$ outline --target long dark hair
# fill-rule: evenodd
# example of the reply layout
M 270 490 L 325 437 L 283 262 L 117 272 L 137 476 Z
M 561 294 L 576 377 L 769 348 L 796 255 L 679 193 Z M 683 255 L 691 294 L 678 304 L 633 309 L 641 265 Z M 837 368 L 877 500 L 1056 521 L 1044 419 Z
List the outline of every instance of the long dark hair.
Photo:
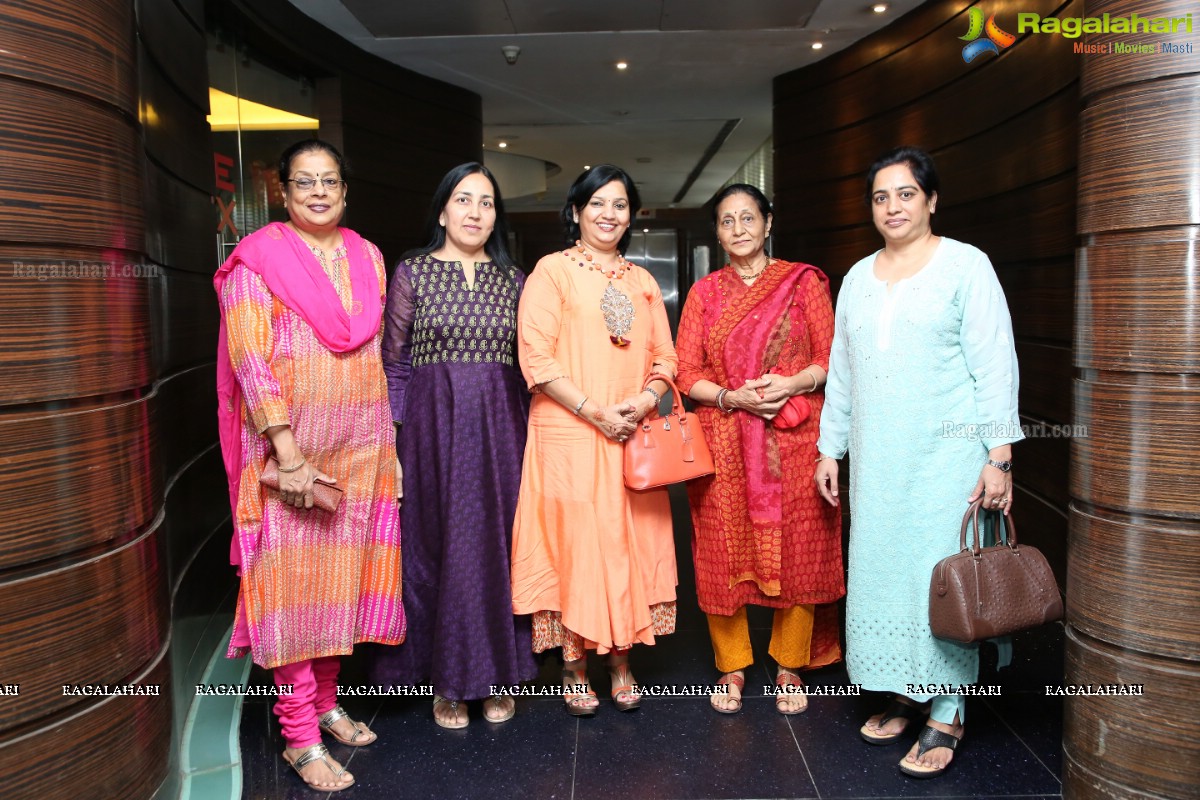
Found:
M 613 181 L 621 181 L 628 196 L 631 225 L 625 232 L 618 243 L 618 250 L 624 255 L 632 236 L 632 223 L 641 207 L 640 196 L 632 178 L 622 168 L 609 164 L 600 164 L 586 170 L 577 177 L 568 192 L 567 201 L 562 210 L 560 216 L 565 228 L 568 245 L 573 243 L 580 237 L 580 229 L 574 218 L 577 209 L 581 211 L 595 193 L 604 186 Z
M 438 219 L 457 185 L 469 175 L 480 174 L 489 180 L 493 188 L 493 202 L 496 213 L 496 218 L 492 232 L 485 244 L 485 251 L 494 264 L 510 268 L 515 267 L 515 262 L 508 249 L 509 228 L 499 185 L 492 173 L 482 163 L 468 162 L 451 169 L 443 178 L 436 189 L 431 202 L 425 233 L 426 245 L 404 253 L 403 258 L 432 253 L 442 248 L 446 240 L 446 228 L 438 223 Z
M 894 165 L 903 164 L 909 168 L 918 185 L 927 197 L 931 197 L 939 190 L 940 182 L 933 159 L 926 151 L 914 146 L 905 145 L 894 148 L 881 156 L 871 165 L 866 178 L 866 198 L 868 205 L 872 202 L 873 181 L 880 170 Z

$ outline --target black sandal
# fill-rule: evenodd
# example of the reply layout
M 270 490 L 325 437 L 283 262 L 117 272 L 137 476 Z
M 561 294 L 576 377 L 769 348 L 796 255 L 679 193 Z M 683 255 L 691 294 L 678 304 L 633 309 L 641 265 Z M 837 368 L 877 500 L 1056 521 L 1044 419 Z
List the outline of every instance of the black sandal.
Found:
M 918 759 L 929 750 L 941 747 L 949 748 L 953 753 L 956 749 L 961 739 L 931 726 L 926 725 L 918 739 Z M 901 771 L 905 774 L 915 778 L 929 778 L 936 777 L 944 773 L 949 765 L 939 768 L 925 768 L 914 764 L 910 764 L 906 759 L 902 759 L 899 765 Z
M 889 745 L 901 739 L 907 733 L 913 722 L 922 722 L 928 711 L 925 704 L 915 705 L 893 698 L 885 710 L 878 724 L 880 728 L 893 719 L 902 718 L 906 721 L 904 726 L 899 732 L 889 735 L 878 735 L 871 732 L 865 724 L 860 728 L 860 734 L 863 740 L 872 745 Z

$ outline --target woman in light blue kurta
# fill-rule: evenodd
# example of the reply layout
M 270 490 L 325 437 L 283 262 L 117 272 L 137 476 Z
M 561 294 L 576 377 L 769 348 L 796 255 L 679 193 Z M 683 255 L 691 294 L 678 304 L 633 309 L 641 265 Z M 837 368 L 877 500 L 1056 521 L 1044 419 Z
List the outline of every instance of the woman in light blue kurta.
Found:
M 929 223 L 937 202 L 937 178 L 930 156 L 914 148 L 899 148 L 878 160 L 868 174 L 869 203 L 886 247 L 851 267 L 838 296 L 825 406 L 822 413 L 816 481 L 827 501 L 837 504 L 837 460 L 850 451 L 851 524 L 847 594 L 847 663 L 851 680 L 868 690 L 893 692 L 892 706 L 863 725 L 862 738 L 875 745 L 898 741 L 930 700 L 929 722 L 899 767 L 907 774 L 924 778 L 943 772 L 962 733 L 965 710 L 962 695 L 938 693 L 938 687 L 971 685 L 978 679 L 978 647 L 934 638 L 928 625 L 928 589 L 934 564 L 958 550 L 959 526 L 968 503 L 983 493 L 985 508 L 1011 508 L 1011 443 L 1022 438 L 1017 411 L 1018 375 L 1010 318 L 1001 286 L 986 255 L 970 245 L 932 234 Z

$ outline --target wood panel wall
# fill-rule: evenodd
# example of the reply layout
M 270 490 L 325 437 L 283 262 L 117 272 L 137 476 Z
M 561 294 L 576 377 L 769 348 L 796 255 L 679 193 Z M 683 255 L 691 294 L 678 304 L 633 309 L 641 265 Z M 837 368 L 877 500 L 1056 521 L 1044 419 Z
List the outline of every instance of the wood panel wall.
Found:
M 0 10 L 0 168 L 7 212 L 0 216 L 0 372 L 0 434 L 6 453 L 0 464 L 0 596 L 1 676 L 19 687 L 19 695 L 0 697 L 0 771 L 8 797 L 150 797 L 165 780 L 172 743 L 170 570 L 168 562 L 166 487 L 184 488 L 193 477 L 180 467 L 207 443 L 178 439 L 174 431 L 211 429 L 212 396 L 186 367 L 209 355 L 191 337 L 213 338 L 211 291 L 193 275 L 212 268 L 212 236 L 167 247 L 163 229 L 208 204 L 210 164 L 203 31 L 172 2 L 136 4 L 130 0 L 89 0 L 64 13 L 58 2 L 20 0 Z M 131 684 L 158 691 L 157 695 L 103 697 L 64 693 L 63 686 L 121 686 Z
M 933 0 L 848 49 L 809 67 L 775 78 L 774 119 L 777 255 L 817 264 L 829 274 L 836 290 L 851 265 L 882 246 L 866 203 L 865 174 L 874 159 L 897 144 L 914 144 L 934 154 L 942 183 L 933 231 L 973 244 L 988 254 L 1005 290 L 1013 322 L 1021 375 L 1020 407 L 1022 423 L 1035 428 L 1071 423 L 1071 346 L 1077 168 L 1079 60 L 1058 37 L 1024 36 L 1004 51 L 965 63 L 961 54 L 971 5 L 1015 28 L 1016 11 L 1079 17 L 1084 3 L 1041 0 L 978 3 Z M 1015 446 L 1016 505 L 1025 539 L 1045 550 L 1062 582 L 1065 576 L 1068 438 L 1035 435 Z
M 315 77 L 321 136 L 339 148 L 351 164 L 346 224 L 380 247 L 390 267 L 403 252 L 424 243 L 422 236 L 432 194 L 444 174 L 458 164 L 482 159 L 482 100 L 472 92 L 405 70 L 368 53 L 336 36 L 285 0 L 209 0 L 209 17 L 254 46 L 256 51 Z
M 1143 684 L 1145 696 L 1075 697 L 1066 701 L 1064 798 L 1195 797 L 1200 783 L 1200 739 L 1179 727 L 1179 714 L 1200 691 L 1200 508 L 1196 498 L 1196 454 L 1200 449 L 1200 211 L 1195 202 L 1195 176 L 1200 170 L 1200 64 L 1192 54 L 1082 56 L 1078 224 L 1081 241 L 1076 288 L 1074 404 L 1077 418 L 1092 434 L 1072 443 L 1070 485 L 1071 498 L 1068 598 L 1067 682 L 1082 684 Z M 1194 4 L 1180 0 L 1158 0 L 1136 6 L 1142 17 L 1181 17 L 1194 11 Z M 1087 36 L 1088 45 L 1122 41 L 1193 41 L 1195 37 L 1109 35 Z M 1107 0 L 1090 0 L 1087 15 L 1127 14 L 1131 5 Z
M 211 136 L 207 123 L 206 13 L 232 15 L 255 46 L 294 55 L 293 43 L 331 37 L 285 2 L 174 0 L 84 0 L 67 11 L 51 0 L 14 0 L 0 8 L 0 177 L 5 213 L 0 214 L 0 517 L 0 762 L 5 797 L 174 797 L 179 785 L 175 762 L 179 728 L 191 697 L 177 686 L 207 660 L 172 649 L 194 645 L 195 631 L 230 601 L 234 572 L 217 570 L 199 585 L 194 565 L 225 561 L 229 511 L 216 440 L 214 370 L 218 315 L 211 280 L 217 257 Z M 446 168 L 480 156 L 480 98 L 381 63 L 341 41 L 324 73 L 330 137 L 356 161 L 363 177 L 354 190 L 354 225 L 394 254 L 416 242 L 430 193 Z M 109 697 L 63 693 L 63 684 L 156 686 L 159 694 Z M 279 20 L 262 17 L 262 8 L 281 12 Z

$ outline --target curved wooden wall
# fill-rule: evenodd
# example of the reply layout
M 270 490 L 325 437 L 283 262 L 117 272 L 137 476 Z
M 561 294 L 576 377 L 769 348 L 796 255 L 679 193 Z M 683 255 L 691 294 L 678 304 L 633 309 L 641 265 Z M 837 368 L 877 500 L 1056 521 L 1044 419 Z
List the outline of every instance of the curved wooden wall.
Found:
M 216 263 L 212 146 L 208 124 L 206 15 L 222 18 L 254 46 L 311 69 L 326 85 L 327 134 L 358 162 L 365 180 L 356 186 L 356 227 L 397 252 L 419 234 L 428 198 L 445 168 L 479 156 L 481 118 L 479 96 L 389 66 L 334 38 L 283 0 L 89 0 L 67 5 L 49 0 L 16 0 L 0 7 L 0 173 L 5 213 L 0 214 L 0 466 L 0 683 L 0 765 L 5 797 L 171 797 L 178 794 L 177 739 L 191 691 L 222 629 L 236 578 L 227 561 L 228 504 L 216 439 L 214 364 L 218 316 L 211 280 Z M 160 695 L 103 697 L 63 693 L 63 685 L 125 685 L 157 685 Z M 328 63 L 320 69 L 301 43 L 321 40 Z M 398 205 L 393 184 L 418 186 Z M 379 117 L 380 108 L 402 108 L 413 117 Z
M 1055 36 L 1024 36 L 998 56 L 984 55 L 967 65 L 961 55 L 971 2 L 928 2 L 881 31 L 815 65 L 775 78 L 774 119 L 777 254 L 817 264 L 829 274 L 836 289 L 850 266 L 882 245 L 864 198 L 866 170 L 877 156 L 900 143 L 920 145 L 935 155 L 942 183 L 934 230 L 977 246 L 989 254 L 1008 297 L 1020 363 L 1022 422 L 1031 426 L 1070 424 L 1072 417 L 1070 380 L 1079 59 Z M 1024 536 L 1045 551 L 1062 582 L 1066 565 L 1068 439 L 1045 436 L 1029 438 L 1015 447 L 1017 502 Z M 986 13 L 1014 23 L 1016 11 L 1079 17 L 1083 2 L 1039 1 L 979 3 Z
M 1072 443 L 1067 662 L 1067 682 L 1144 684 L 1144 697 L 1069 698 L 1065 709 L 1065 798 L 1103 798 L 1132 796 L 1195 797 L 1200 781 L 1200 739 L 1179 724 L 1180 713 L 1200 691 L 1200 503 L 1196 498 L 1196 454 L 1200 449 L 1200 252 L 1200 210 L 1195 201 L 1195 177 L 1200 168 L 1200 65 L 1195 55 L 1100 55 L 1082 57 L 1078 229 L 1083 243 L 1078 258 L 1074 398 L 1077 418 L 1092 434 Z M 1139 3 L 1139 15 L 1179 17 L 1194 11 L 1194 4 L 1178 0 Z M 1197 44 L 1194 37 L 1094 35 L 1087 43 L 1166 39 Z M 1087 15 L 1128 13 L 1129 3 L 1091 0 Z
M 170 378 L 169 366 L 156 357 L 174 334 L 169 324 L 156 325 L 157 300 L 171 293 L 173 266 L 152 262 L 145 209 L 161 202 L 148 188 L 148 169 L 156 158 L 145 132 L 170 116 L 180 140 L 205 146 L 204 107 L 192 106 L 186 115 L 164 105 L 148 85 L 154 72 L 140 51 L 137 11 L 131 0 L 98 0 L 65 11 L 49 0 L 18 0 L 0 9 L 0 187 L 7 211 L 0 218 L 0 336 L 5 345 L 0 352 L 0 434 L 6 454 L 0 461 L 0 622 L 0 682 L 19 685 L 19 695 L 0 697 L 0 769 L 8 796 L 149 798 L 167 773 L 172 723 L 170 698 L 168 569 L 161 532 L 163 520 L 162 413 L 155 387 Z M 66 693 L 63 685 L 129 685 L 158 688 L 155 696 L 100 697 Z M 187 63 L 185 48 L 172 52 L 181 66 L 204 73 L 202 35 L 197 59 Z

